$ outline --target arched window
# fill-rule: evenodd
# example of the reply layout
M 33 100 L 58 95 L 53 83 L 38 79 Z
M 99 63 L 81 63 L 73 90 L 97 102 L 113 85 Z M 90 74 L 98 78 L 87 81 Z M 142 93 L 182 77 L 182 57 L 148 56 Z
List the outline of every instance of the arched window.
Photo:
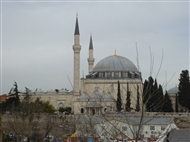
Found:
M 59 104 L 59 108 L 64 107 L 63 103 L 61 101 Z
M 110 111 L 113 111 L 113 104 L 111 104 L 110 107 Z
M 84 108 L 81 108 L 81 112 L 83 115 L 84 111 Z
M 107 108 L 104 108 L 104 112 L 108 111 L 107 110 Z

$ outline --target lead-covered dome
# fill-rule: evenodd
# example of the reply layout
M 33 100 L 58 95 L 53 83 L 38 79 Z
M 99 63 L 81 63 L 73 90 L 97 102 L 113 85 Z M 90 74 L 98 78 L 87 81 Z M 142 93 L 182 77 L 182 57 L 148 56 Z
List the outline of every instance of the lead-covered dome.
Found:
M 179 90 L 177 86 L 174 87 L 168 90 L 168 94 L 178 94 Z
M 103 59 L 97 63 L 93 70 L 93 72 L 111 71 L 133 71 L 138 72 L 138 71 L 135 65 L 128 59 L 124 57 L 116 55 L 112 55 L 114 56 L 109 56 Z

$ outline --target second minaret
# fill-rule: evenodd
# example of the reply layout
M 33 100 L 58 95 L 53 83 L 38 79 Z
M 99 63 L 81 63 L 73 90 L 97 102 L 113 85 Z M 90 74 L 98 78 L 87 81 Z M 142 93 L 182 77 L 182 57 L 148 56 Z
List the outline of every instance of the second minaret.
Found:
M 90 73 L 93 71 L 94 65 L 94 61 L 95 59 L 93 57 L 93 48 L 92 37 L 92 33 L 90 36 L 89 52 L 88 65 L 89 74 Z

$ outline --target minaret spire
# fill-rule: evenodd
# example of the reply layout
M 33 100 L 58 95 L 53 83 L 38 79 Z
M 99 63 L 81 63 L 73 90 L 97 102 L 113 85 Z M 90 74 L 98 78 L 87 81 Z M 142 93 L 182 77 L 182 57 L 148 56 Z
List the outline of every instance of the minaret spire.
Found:
M 93 70 L 94 66 L 94 61 L 95 59 L 93 57 L 93 47 L 92 36 L 92 32 L 90 35 L 89 51 L 89 58 L 86 60 L 88 60 L 88 64 L 89 72 L 90 74 Z
M 78 20 L 78 14 L 76 14 L 76 20 L 75 31 L 74 35 L 80 35 L 79 31 Z

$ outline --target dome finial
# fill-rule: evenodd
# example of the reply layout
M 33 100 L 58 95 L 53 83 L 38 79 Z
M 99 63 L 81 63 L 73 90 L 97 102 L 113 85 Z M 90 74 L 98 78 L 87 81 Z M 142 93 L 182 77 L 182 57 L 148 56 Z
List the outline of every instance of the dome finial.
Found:
M 76 16 L 78 19 L 78 13 L 77 11 Z
M 116 50 L 115 48 L 114 55 L 115 56 L 117 56 L 116 51 Z

